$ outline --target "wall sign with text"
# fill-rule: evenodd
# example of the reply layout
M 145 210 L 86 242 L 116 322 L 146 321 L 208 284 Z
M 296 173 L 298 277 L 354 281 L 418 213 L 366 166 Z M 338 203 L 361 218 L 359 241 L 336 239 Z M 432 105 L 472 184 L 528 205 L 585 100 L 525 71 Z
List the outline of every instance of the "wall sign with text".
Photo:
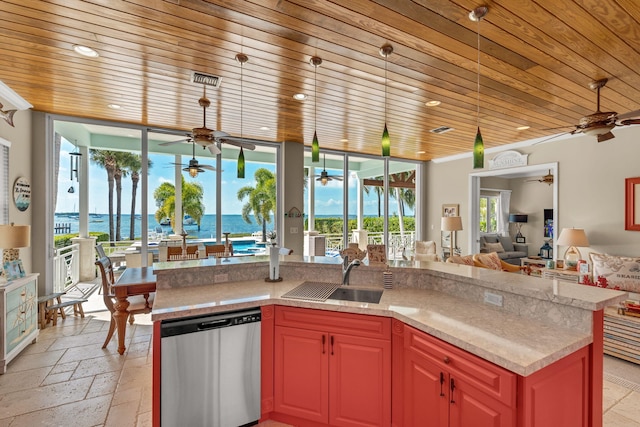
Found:
M 18 177 L 14 183 L 13 190 L 14 201 L 16 206 L 19 211 L 25 211 L 29 208 L 31 199 L 31 186 L 27 178 L 23 177 Z

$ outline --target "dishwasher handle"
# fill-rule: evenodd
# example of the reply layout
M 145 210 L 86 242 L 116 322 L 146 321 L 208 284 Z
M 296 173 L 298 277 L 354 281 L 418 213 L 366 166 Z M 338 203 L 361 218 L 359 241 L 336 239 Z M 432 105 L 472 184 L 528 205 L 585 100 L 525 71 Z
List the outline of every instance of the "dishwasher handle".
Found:
M 230 326 L 232 323 L 230 318 L 225 318 L 227 319 L 222 319 L 205 322 L 199 323 L 197 327 L 198 330 L 200 331 L 219 328 Z

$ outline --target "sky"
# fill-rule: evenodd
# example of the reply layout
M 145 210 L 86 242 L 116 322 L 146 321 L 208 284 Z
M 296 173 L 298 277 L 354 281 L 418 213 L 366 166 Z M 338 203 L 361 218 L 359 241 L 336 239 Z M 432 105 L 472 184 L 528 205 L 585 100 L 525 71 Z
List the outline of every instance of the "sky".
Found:
M 223 160 L 222 167 L 223 214 L 240 214 L 244 202 L 237 199 L 237 190 L 246 185 L 255 186 L 254 174 L 257 169 L 263 167 L 275 172 L 275 165 L 270 165 L 247 162 L 246 167 L 245 179 L 237 179 L 236 162 Z M 78 183 L 75 177 L 71 181 L 70 170 L 70 153 L 75 147 L 63 138 L 60 153 L 56 212 L 77 212 L 79 204 L 79 192 Z M 89 167 L 89 209 L 90 213 L 108 213 L 108 186 L 106 170 L 90 162 Z M 174 170 L 174 156 L 149 154 L 153 165 L 149 170 L 149 183 L 150 195 L 148 199 L 148 212 L 153 215 L 157 209 L 152 195 L 154 190 L 164 182 L 173 182 Z M 343 203 L 342 181 L 333 180 L 325 186 L 316 185 L 316 215 L 342 215 Z M 207 171 L 199 174 L 194 180 L 184 171 L 183 175 L 187 181 L 196 181 L 202 184 L 204 191 L 205 214 L 215 214 L 215 172 Z M 131 179 L 122 178 L 122 214 L 129 214 L 131 206 Z M 377 197 L 373 195 L 365 196 L 365 215 L 377 215 Z M 350 215 L 356 215 L 356 188 L 354 179 L 349 179 Z M 136 212 L 141 213 L 140 185 L 139 183 L 136 207 Z M 389 205 L 391 214 L 397 212 L 396 203 L 392 198 Z M 213 164 L 213 158 L 198 159 L 201 164 Z M 188 163 L 189 157 L 183 156 L 183 162 Z M 336 174 L 340 172 L 328 170 L 330 174 Z M 301 208 L 305 213 L 309 210 L 302 206 Z M 414 215 L 409 210 L 406 215 Z M 74 191 L 68 192 L 72 186 Z

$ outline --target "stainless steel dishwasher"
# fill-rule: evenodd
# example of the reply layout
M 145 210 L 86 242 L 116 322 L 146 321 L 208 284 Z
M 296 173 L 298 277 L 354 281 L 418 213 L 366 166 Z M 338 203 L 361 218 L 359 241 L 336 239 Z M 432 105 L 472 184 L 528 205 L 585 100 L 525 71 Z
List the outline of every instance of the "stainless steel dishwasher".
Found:
M 163 321 L 161 327 L 161 427 L 229 427 L 256 425 L 260 417 L 260 355 L 261 313 L 259 309 L 253 309 L 206 316 Z

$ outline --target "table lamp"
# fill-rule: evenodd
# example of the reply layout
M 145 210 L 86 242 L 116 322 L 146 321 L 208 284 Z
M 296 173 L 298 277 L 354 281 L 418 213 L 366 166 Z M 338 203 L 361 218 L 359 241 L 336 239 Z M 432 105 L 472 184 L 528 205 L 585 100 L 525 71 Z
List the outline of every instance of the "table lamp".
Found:
M 564 256 L 564 269 L 575 270 L 578 262 L 581 258 L 581 255 L 577 247 L 588 247 L 589 243 L 584 229 L 568 228 L 563 228 L 558 239 L 557 244 L 561 246 L 569 246 Z
M 515 241 L 518 243 L 525 243 L 525 239 L 521 232 L 521 228 L 523 224 L 528 222 L 528 215 L 524 214 L 509 214 L 509 223 L 515 223 L 515 226 L 517 233 L 515 236 Z
M 457 248 L 456 243 L 456 232 L 463 229 L 462 225 L 461 216 L 450 216 L 448 217 L 442 217 L 441 222 L 441 231 L 449 231 L 451 236 L 451 250 L 450 254 L 454 255 Z
M 4 249 L 3 252 L 3 262 L 19 260 L 19 248 L 30 246 L 30 226 L 26 225 L 14 225 L 13 223 L 10 225 L 5 224 L 0 226 L 0 248 Z M 4 274 L 0 279 L 3 283 L 6 279 Z

